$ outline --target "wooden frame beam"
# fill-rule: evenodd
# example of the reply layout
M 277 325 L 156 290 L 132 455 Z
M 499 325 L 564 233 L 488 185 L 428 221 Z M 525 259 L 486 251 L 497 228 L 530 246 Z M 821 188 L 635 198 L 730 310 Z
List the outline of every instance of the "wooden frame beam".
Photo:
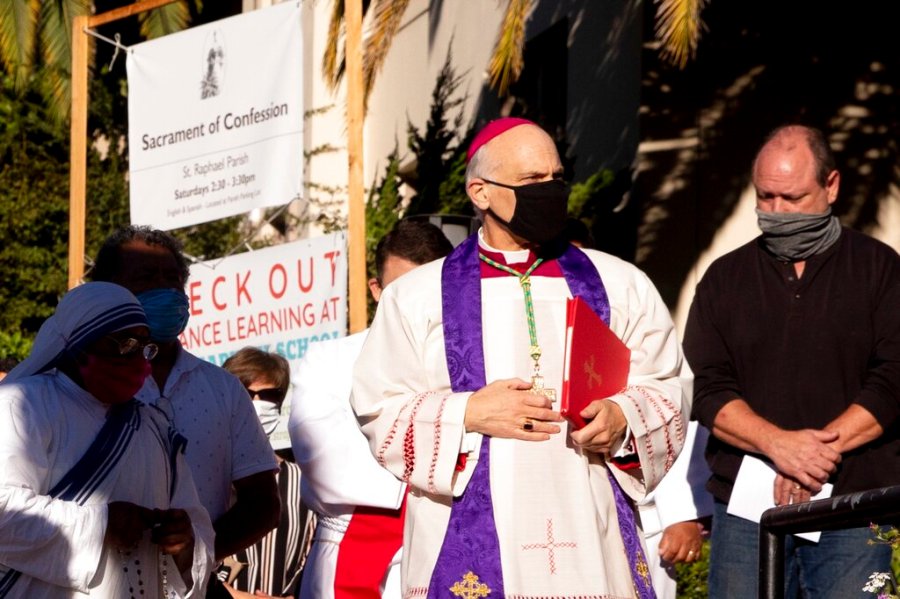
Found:
M 89 96 L 88 85 L 90 42 L 86 29 L 109 23 L 169 4 L 176 0 L 144 0 L 127 6 L 98 14 L 74 17 L 72 29 L 72 62 L 71 66 L 72 92 L 70 123 L 70 191 L 68 273 L 68 289 L 79 285 L 84 273 L 86 199 L 87 160 L 87 129 Z
M 348 167 L 348 199 L 349 253 L 348 260 L 349 282 L 348 294 L 349 304 L 349 329 L 351 334 L 365 329 L 367 325 L 367 300 L 365 204 L 363 178 L 363 148 L 364 92 L 362 61 L 362 9 L 361 0 L 345 0 L 345 25 L 346 29 L 345 46 L 347 91 Z

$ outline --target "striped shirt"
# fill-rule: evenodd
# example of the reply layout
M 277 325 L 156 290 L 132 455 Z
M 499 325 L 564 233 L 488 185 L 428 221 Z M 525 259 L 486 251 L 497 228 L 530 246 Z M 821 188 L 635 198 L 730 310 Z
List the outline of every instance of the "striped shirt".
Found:
M 279 525 L 258 542 L 235 555 L 236 561 L 242 565 L 233 584 L 236 589 L 252 593 L 259 589 L 273 596 L 294 596 L 298 587 L 302 570 L 310 545 L 315 524 L 315 514 L 301 502 L 300 491 L 301 470 L 297 463 L 282 460 L 277 479 L 282 508 Z

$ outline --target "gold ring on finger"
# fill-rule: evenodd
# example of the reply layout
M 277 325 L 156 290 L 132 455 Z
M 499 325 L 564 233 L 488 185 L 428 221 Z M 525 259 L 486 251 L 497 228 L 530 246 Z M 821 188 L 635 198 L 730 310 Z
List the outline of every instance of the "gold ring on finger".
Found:
M 534 430 L 534 423 L 530 418 L 526 418 L 524 423 L 522 426 L 523 430 L 529 432 Z

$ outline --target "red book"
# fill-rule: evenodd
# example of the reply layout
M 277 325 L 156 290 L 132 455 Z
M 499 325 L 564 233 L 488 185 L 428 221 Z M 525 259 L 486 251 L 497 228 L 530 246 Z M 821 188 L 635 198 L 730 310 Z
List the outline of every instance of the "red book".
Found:
M 585 426 L 586 422 L 579 414 L 592 401 L 615 395 L 627 386 L 631 351 L 579 296 L 567 302 L 567 320 L 563 385 L 559 412 L 571 422 L 576 430 Z

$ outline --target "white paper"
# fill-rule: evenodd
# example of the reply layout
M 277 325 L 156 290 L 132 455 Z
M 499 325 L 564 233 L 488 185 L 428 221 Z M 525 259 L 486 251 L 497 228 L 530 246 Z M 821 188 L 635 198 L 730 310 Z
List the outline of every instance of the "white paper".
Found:
M 763 512 L 776 506 L 773 494 L 775 478 L 777 474 L 774 466 L 757 458 L 748 455 L 744 457 L 735 482 L 726 513 L 759 523 Z M 833 485 L 826 483 L 818 494 L 812 496 L 811 500 L 825 499 L 831 496 Z M 799 537 L 814 542 L 818 542 L 821 531 L 796 534 Z

